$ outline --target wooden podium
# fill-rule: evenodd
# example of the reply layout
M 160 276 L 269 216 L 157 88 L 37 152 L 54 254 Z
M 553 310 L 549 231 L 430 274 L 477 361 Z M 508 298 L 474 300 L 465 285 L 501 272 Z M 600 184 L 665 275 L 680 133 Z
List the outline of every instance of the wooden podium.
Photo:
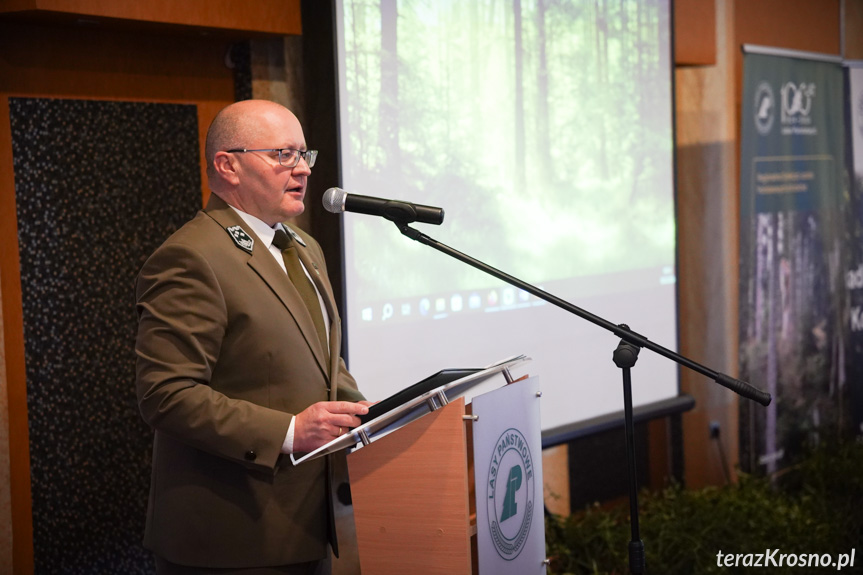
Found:
M 544 527 L 542 517 L 542 487 L 538 381 L 534 378 L 513 383 L 506 373 L 509 384 L 474 398 L 467 407 L 462 396 L 367 444 L 347 456 L 361 569 L 363 575 L 458 575 L 545 574 Z M 518 483 L 497 480 L 498 470 L 501 476 L 518 475 Z M 483 502 L 477 514 L 477 496 Z M 501 501 L 509 510 L 501 514 Z M 518 445 L 512 445 L 512 438 L 518 438 Z M 474 469 L 474 457 L 479 468 Z
M 460 398 L 379 439 L 348 456 L 352 498 L 362 573 L 377 575 L 419 573 L 458 575 L 471 573 L 471 540 L 468 453 L 464 398 Z

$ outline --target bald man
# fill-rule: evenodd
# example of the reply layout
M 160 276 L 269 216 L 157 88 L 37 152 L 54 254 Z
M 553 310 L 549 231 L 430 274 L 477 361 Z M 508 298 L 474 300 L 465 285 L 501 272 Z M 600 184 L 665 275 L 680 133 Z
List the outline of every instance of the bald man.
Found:
M 283 223 L 303 212 L 306 186 L 317 153 L 308 150 L 300 123 L 289 110 L 270 101 L 248 100 L 226 107 L 212 122 L 206 140 L 207 177 L 212 194 L 207 207 L 160 246 L 141 269 L 137 284 L 137 396 L 142 417 L 155 431 L 151 485 L 144 545 L 154 552 L 158 573 L 226 573 L 263 574 L 328 573 L 330 545 L 337 554 L 332 508 L 333 456 L 292 466 L 288 453 L 310 452 L 360 423 L 358 415 L 367 413 L 367 405 L 340 356 L 340 322 L 321 249 L 310 236 Z

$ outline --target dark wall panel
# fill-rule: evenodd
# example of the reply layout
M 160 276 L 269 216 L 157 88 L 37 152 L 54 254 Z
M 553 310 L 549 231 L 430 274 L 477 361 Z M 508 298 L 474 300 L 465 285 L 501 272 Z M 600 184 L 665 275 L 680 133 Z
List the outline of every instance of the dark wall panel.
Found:
M 146 257 L 201 206 L 197 107 L 184 105 L 49 99 L 9 98 L 18 219 L 31 463 L 35 573 L 152 573 L 152 559 L 141 547 L 149 484 L 151 433 L 138 414 L 134 388 L 135 278 Z
M 625 499 L 629 493 L 628 459 L 626 451 L 626 441 L 624 427 L 620 426 L 569 442 L 570 507 L 573 512 L 579 512 L 596 502 L 606 502 L 619 499 Z M 649 428 L 647 423 L 639 423 L 634 426 L 634 446 L 636 458 L 636 476 L 638 489 L 648 486 L 650 464 L 649 460 L 648 437 Z

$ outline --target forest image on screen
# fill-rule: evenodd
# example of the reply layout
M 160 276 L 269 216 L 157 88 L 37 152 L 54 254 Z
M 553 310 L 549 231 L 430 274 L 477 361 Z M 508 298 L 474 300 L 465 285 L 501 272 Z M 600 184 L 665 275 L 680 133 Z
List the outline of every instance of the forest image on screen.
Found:
M 657 2 L 513 1 L 354 1 L 344 2 L 344 67 L 346 111 L 343 146 L 348 191 L 375 196 L 392 189 L 398 198 L 443 207 L 448 213 L 440 238 L 458 238 L 458 248 L 468 253 L 489 253 L 512 274 L 533 282 L 673 264 L 674 228 L 670 169 L 671 144 L 667 63 L 667 28 L 659 20 L 665 13 Z M 429 269 L 403 275 L 399 270 L 418 248 L 407 241 L 392 241 L 393 227 L 365 219 L 356 222 L 353 252 L 363 302 L 384 294 L 402 298 L 451 288 L 453 279 Z M 495 282 L 465 268 L 456 286 L 466 290 Z
M 661 301 L 646 304 L 664 323 L 659 344 L 676 347 L 675 242 L 669 0 L 342 0 L 337 7 L 342 186 L 349 193 L 396 199 L 445 208 L 446 216 L 442 226 L 416 225 L 423 233 L 590 311 L 593 298 L 608 298 L 609 294 L 650 293 Z M 360 376 L 377 376 L 369 329 L 379 348 L 387 336 L 380 329 L 397 324 L 424 322 L 542 306 L 535 296 L 507 288 L 504 283 L 403 237 L 391 222 L 366 215 L 346 214 L 344 240 L 349 360 Z M 655 337 L 654 324 L 646 320 L 633 328 Z M 538 355 L 527 348 L 517 352 Z

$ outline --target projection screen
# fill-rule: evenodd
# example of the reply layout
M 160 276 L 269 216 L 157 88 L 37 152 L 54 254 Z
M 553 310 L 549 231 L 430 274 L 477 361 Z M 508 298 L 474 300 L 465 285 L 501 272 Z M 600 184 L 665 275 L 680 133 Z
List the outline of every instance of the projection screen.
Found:
M 446 213 L 442 226 L 414 224 L 421 232 L 612 322 L 622 323 L 666 348 L 677 350 L 671 59 L 669 1 L 501 0 L 337 0 L 335 9 L 342 187 L 348 192 L 442 207 Z M 381 399 L 441 369 L 480 367 L 519 353 L 533 358 L 514 373 L 541 376 L 543 434 L 623 409 L 621 374 L 611 360 L 619 339 L 596 326 L 401 235 L 395 225 L 380 217 L 344 214 L 345 318 L 349 367 L 369 399 Z M 632 371 L 634 405 L 645 406 L 678 396 L 677 365 L 645 350 Z

